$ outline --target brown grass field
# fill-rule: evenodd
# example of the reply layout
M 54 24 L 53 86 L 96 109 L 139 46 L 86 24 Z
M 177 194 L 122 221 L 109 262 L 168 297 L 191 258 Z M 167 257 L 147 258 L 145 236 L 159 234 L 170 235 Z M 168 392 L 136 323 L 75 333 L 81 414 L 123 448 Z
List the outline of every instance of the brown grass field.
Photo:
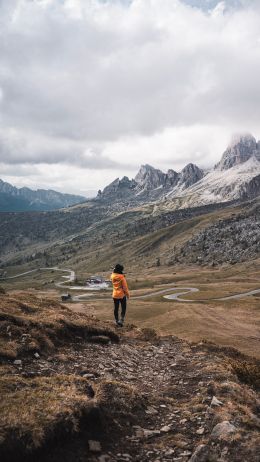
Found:
M 244 292 L 260 288 L 260 262 L 256 261 L 252 263 L 218 269 L 211 269 L 189 268 L 175 269 L 167 268 L 149 269 L 146 274 L 138 274 L 138 277 L 129 272 L 128 279 L 132 297 L 173 286 L 188 287 L 197 287 L 201 291 L 197 293 L 184 295 L 183 298 L 199 301 L 186 302 L 169 301 L 158 296 L 142 300 L 128 300 L 127 321 L 142 327 L 151 327 L 157 329 L 160 334 L 172 334 L 193 342 L 204 340 L 211 341 L 223 346 L 232 346 L 247 354 L 260 358 L 260 295 L 249 296 L 238 300 L 220 301 L 213 300 L 209 301 L 200 301 L 204 299 L 212 299 Z M 97 317 L 104 320 L 112 319 L 113 314 L 113 303 L 108 300 L 97 300 L 91 299 L 91 307 Z M 70 304 L 73 309 L 85 311 L 89 309 L 87 303 Z
M 127 271 L 127 278 L 132 297 L 152 292 L 172 286 L 187 287 L 198 287 L 198 293 L 184 295 L 188 302 L 169 301 L 158 295 L 144 300 L 129 299 L 127 313 L 127 322 L 142 327 L 151 327 L 157 329 L 160 334 L 172 334 L 192 342 L 203 340 L 211 341 L 223 346 L 232 346 L 247 354 L 260 358 L 260 294 L 243 298 L 238 300 L 218 301 L 213 299 L 260 288 L 260 260 L 232 266 L 224 266 L 220 268 L 184 267 L 167 267 L 163 266 L 158 268 L 151 267 L 144 271 Z M 19 279 L 7 281 L 1 285 L 8 290 L 32 289 L 41 297 L 52 297 L 59 298 L 62 291 L 55 288 L 53 282 L 60 279 L 60 273 L 36 274 L 27 275 Z M 113 320 L 113 304 L 110 290 L 105 294 L 96 294 L 88 301 L 67 304 L 73 311 L 93 314 L 102 320 Z M 90 273 L 82 272 L 77 274 L 78 280 L 84 280 Z M 109 271 L 103 275 L 109 278 Z

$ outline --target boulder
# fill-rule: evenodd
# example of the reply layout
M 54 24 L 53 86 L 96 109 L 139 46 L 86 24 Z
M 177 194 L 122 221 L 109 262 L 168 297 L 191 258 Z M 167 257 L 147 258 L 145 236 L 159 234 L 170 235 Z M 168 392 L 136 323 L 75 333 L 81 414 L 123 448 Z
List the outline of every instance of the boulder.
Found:
M 221 440 L 226 438 L 226 436 L 230 434 L 235 432 L 236 430 L 235 426 L 228 421 L 223 421 L 215 426 L 212 431 L 211 436 L 212 439 Z

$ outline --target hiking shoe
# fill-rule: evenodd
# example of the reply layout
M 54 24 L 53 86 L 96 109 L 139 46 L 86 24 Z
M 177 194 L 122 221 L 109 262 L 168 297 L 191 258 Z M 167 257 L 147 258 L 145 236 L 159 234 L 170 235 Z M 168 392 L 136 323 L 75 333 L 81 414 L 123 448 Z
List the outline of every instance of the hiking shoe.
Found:
M 117 323 L 117 324 L 119 327 L 123 327 L 123 323 L 120 319 Z

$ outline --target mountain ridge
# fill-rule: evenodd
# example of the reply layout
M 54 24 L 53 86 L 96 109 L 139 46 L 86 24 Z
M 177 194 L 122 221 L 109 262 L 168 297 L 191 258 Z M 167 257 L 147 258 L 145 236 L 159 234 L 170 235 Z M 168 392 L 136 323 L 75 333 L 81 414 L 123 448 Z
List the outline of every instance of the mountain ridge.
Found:
M 38 189 L 35 191 L 27 187 L 18 188 L 0 179 L 0 211 L 47 211 L 70 206 L 87 201 L 85 197 L 71 194 L 62 193 L 49 189 L 51 190 Z
M 182 197 L 182 207 L 196 206 L 209 203 L 222 202 L 239 199 L 251 199 L 258 196 L 260 192 L 259 180 L 257 178 L 260 173 L 260 144 L 251 134 L 240 134 L 233 138 L 230 144 L 224 152 L 220 160 L 212 169 L 207 172 L 192 163 L 187 164 L 179 173 L 170 168 L 166 173 L 147 164 L 141 166 L 135 178 L 131 180 L 125 176 L 121 179 L 117 179 L 100 191 L 96 199 L 107 201 L 112 200 L 118 202 L 126 201 L 149 202 L 171 200 Z

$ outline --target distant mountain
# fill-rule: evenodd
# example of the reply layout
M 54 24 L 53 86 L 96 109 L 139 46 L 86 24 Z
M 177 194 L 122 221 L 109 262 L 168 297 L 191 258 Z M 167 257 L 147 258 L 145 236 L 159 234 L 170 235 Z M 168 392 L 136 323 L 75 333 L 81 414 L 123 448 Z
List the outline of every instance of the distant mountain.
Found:
M 187 188 L 197 182 L 204 176 L 204 172 L 195 165 L 190 162 L 179 174 L 173 170 L 170 170 L 166 173 L 147 164 L 142 165 L 134 180 L 130 180 L 125 175 L 121 180 L 118 178 L 105 188 L 102 193 L 101 190 L 96 198 L 108 201 L 113 200 L 124 200 L 128 201 L 135 200 L 142 202 L 146 202 L 150 200 L 156 200 L 164 197 L 171 192 L 175 191 L 177 193 Z
M 187 164 L 179 174 L 175 170 L 171 169 L 166 173 L 147 164 L 142 166 L 135 178 L 131 180 L 127 177 L 115 180 L 97 195 L 97 199 L 112 203 L 123 202 L 128 205 L 158 201 L 168 202 L 169 208 L 192 207 L 211 203 L 224 202 L 242 199 L 251 199 L 257 197 L 260 193 L 260 144 L 251 134 L 243 134 L 233 138 L 231 143 L 224 152 L 220 161 L 213 169 L 206 173 L 193 163 Z
M 3 181 L 0 178 L 0 211 L 48 211 L 71 206 L 86 201 L 86 197 L 67 194 L 63 194 L 52 190 L 39 189 L 35 191 L 25 187 L 21 188 L 17 188 L 8 183 Z
M 231 143 L 223 154 L 220 162 L 215 166 L 215 170 L 227 170 L 231 168 L 236 165 L 239 165 L 249 160 L 250 158 L 255 157 L 260 161 L 260 152 L 259 145 L 254 137 L 249 134 L 244 135 L 234 136 Z

